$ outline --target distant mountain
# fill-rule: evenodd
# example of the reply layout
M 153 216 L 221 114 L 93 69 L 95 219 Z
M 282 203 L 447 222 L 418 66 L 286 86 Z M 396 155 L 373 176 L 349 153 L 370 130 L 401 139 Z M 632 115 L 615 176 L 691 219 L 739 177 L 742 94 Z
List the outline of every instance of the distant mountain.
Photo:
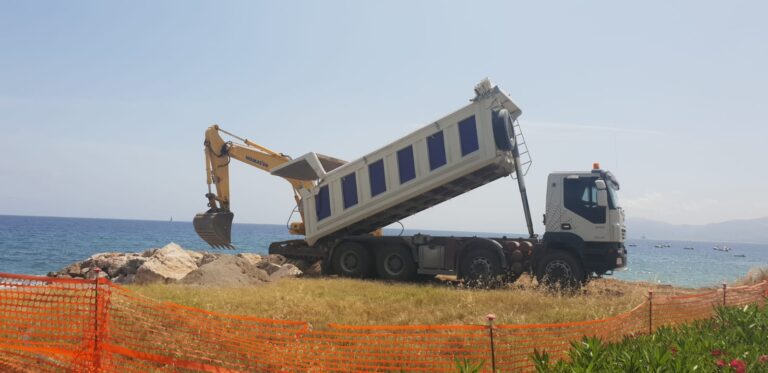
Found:
M 768 243 L 768 216 L 763 218 L 740 220 L 734 220 L 702 225 L 695 225 L 673 224 L 640 218 L 628 219 L 626 223 L 628 237 L 635 239 L 645 237 L 649 239 L 731 242 Z

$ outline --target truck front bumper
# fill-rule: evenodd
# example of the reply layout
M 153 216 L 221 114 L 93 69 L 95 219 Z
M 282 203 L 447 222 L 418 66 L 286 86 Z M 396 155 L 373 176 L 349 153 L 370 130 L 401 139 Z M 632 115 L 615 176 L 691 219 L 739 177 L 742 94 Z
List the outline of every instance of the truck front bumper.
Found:
M 585 247 L 582 259 L 588 272 L 593 272 L 598 275 L 602 275 L 612 271 L 627 267 L 627 251 L 623 243 L 605 243 L 589 242 Z

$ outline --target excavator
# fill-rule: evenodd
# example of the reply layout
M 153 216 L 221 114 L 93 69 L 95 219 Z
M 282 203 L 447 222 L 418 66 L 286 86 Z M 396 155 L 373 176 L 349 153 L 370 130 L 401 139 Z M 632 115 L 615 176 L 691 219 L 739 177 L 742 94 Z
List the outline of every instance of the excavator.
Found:
M 290 156 L 277 152 L 221 129 L 218 125 L 212 125 L 205 132 L 204 147 L 208 192 L 205 196 L 208 200 L 208 210 L 195 216 L 193 220 L 194 229 L 201 238 L 210 245 L 217 248 L 234 248 L 231 242 L 231 229 L 234 215 L 230 208 L 229 163 L 234 159 L 281 177 L 292 185 L 294 198 L 301 221 L 289 223 L 289 233 L 302 236 L 305 232 L 304 221 L 300 190 L 314 188 L 316 181 L 312 170 L 303 170 L 296 167 L 292 169 L 279 168 L 292 160 Z M 317 153 L 311 153 L 302 156 L 311 160 L 301 165 L 328 170 L 332 170 L 346 163 L 345 161 Z M 220 134 L 224 134 L 240 142 L 225 141 Z M 212 189 L 211 184 L 215 185 L 215 194 Z

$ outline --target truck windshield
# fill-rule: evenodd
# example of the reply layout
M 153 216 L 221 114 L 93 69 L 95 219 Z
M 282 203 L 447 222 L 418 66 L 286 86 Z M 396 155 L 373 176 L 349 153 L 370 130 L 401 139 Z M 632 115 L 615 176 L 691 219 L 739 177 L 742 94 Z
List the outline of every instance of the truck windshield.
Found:
M 619 208 L 619 205 L 618 198 L 615 186 L 611 183 L 609 182 L 607 186 L 608 194 L 609 194 L 608 198 L 609 208 L 611 209 L 615 209 Z

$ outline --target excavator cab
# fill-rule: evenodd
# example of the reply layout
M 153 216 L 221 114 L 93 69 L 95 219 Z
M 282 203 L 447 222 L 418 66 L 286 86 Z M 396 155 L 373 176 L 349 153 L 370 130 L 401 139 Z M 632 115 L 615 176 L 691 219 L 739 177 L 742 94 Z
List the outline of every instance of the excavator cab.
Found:
M 211 209 L 203 213 L 197 213 L 193 220 L 193 225 L 195 230 L 199 237 L 212 246 L 218 248 L 227 248 L 232 249 L 236 248 L 231 243 L 231 228 L 234 215 L 231 211 L 220 209 Z

